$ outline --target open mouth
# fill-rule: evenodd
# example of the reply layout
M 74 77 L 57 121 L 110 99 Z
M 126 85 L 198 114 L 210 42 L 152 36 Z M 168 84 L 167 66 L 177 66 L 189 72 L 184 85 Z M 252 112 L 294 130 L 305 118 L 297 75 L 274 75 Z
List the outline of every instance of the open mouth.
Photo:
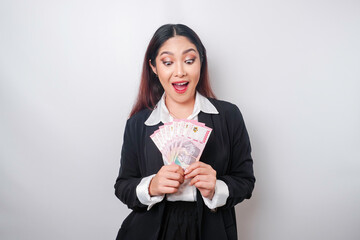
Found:
M 174 88 L 177 93 L 185 93 L 187 89 L 189 82 L 184 81 L 180 82 L 172 83 L 172 84 Z

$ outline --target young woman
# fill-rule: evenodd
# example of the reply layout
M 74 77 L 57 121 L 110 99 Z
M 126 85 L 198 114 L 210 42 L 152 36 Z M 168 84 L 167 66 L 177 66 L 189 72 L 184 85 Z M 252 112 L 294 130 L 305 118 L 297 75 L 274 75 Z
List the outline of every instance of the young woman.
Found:
M 251 197 L 254 186 L 253 164 L 249 139 L 241 113 L 235 105 L 224 101 L 216 100 L 210 86 L 208 75 L 206 51 L 197 34 L 187 26 L 180 24 L 168 24 L 160 27 L 153 36 L 146 51 L 138 97 L 126 124 L 121 155 L 121 164 L 119 174 L 115 184 L 115 195 L 133 211 L 123 222 L 116 239 L 199 239 L 213 240 L 237 239 L 236 221 L 234 207 L 238 203 Z M 162 155 L 149 136 L 162 125 L 175 119 L 194 119 L 213 129 L 200 159 L 184 170 L 178 165 L 164 165 Z

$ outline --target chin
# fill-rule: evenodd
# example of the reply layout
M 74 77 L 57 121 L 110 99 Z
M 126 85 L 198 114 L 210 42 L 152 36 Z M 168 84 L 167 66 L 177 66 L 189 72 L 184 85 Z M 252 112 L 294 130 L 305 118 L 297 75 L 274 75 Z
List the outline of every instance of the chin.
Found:
M 184 103 L 195 99 L 195 94 L 187 93 L 184 94 L 179 96 L 178 97 L 178 98 L 180 102 L 184 102 Z

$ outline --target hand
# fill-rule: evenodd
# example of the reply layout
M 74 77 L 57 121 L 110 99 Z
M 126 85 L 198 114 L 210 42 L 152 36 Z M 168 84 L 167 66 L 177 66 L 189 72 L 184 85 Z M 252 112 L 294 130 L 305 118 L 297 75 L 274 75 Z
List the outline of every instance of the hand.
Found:
M 190 165 L 185 171 L 185 179 L 193 178 L 190 183 L 190 185 L 195 185 L 202 195 L 202 196 L 211 200 L 213 197 L 215 192 L 216 180 L 216 171 L 209 165 L 199 161 Z
M 167 165 L 162 167 L 158 172 L 152 179 L 149 186 L 149 192 L 150 196 L 154 196 L 161 195 L 169 193 L 173 193 L 177 192 L 179 187 L 184 181 L 184 172 L 182 168 L 178 165 L 175 164 L 171 165 Z

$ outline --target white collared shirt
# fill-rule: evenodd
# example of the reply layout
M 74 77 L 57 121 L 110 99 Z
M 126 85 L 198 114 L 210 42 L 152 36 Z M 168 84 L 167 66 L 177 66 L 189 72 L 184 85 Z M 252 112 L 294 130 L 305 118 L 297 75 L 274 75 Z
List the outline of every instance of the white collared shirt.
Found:
M 155 204 L 162 201 L 165 195 L 151 197 L 148 192 L 150 181 L 156 175 L 154 174 L 147 177 L 144 177 L 136 188 L 136 193 L 138 198 L 141 203 L 148 206 L 148 210 Z M 155 107 L 151 114 L 145 122 L 145 125 L 150 126 L 154 126 L 161 122 L 164 123 L 170 122 L 174 120 L 172 116 L 170 115 L 165 103 L 165 92 Z M 215 192 L 212 200 L 203 197 L 204 202 L 210 210 L 225 205 L 229 194 L 228 186 L 221 180 L 216 180 Z M 166 194 L 167 201 L 196 201 L 196 187 L 188 185 L 191 179 L 187 179 L 179 188 L 177 193 L 171 194 Z M 208 114 L 219 114 L 215 107 L 207 98 L 196 92 L 195 102 L 193 112 L 187 119 L 190 120 L 198 120 L 198 115 L 201 111 Z

